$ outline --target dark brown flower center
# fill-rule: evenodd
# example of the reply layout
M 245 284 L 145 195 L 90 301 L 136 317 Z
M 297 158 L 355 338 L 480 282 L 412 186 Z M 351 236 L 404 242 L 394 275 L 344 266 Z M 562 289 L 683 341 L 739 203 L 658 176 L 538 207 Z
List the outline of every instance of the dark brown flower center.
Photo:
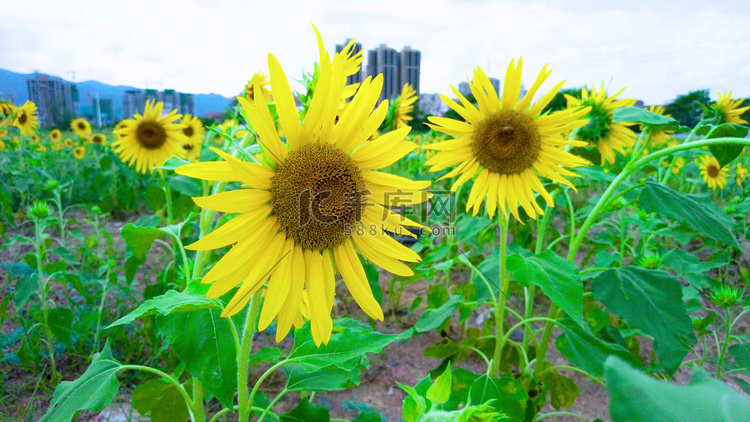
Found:
M 26 114 L 22 112 L 18 118 L 19 124 L 23 125 L 27 120 L 28 118 Z
M 86 127 L 85 123 L 79 121 L 77 124 L 78 129 L 83 130 L 87 129 L 86 128 Z
M 152 121 L 140 121 L 136 131 L 136 139 L 143 148 L 150 150 L 155 150 L 161 148 L 166 143 L 167 135 L 163 126 L 156 122 Z
M 192 144 L 184 144 L 183 147 L 184 150 L 187 151 L 192 151 L 194 147 Z
M 707 171 L 708 175 L 712 178 L 717 178 L 715 177 L 719 176 L 720 170 L 717 166 L 713 165 L 708 165 L 707 167 Z
M 322 251 L 341 244 L 350 236 L 361 219 L 366 202 L 365 198 L 367 194 L 365 181 L 361 172 L 355 161 L 345 152 L 337 147 L 326 143 L 316 143 L 303 146 L 296 150 L 290 152 L 285 162 L 279 165 L 273 178 L 271 191 L 273 195 L 271 202 L 280 227 L 294 243 L 306 249 Z
M 493 172 L 504 174 L 518 173 L 530 167 L 537 157 L 541 148 L 541 140 L 537 127 L 533 121 L 527 114 L 514 110 L 502 110 L 488 117 L 480 123 L 475 131 L 472 146 L 472 152 L 482 166 Z
M 193 136 L 195 132 L 192 126 L 188 126 L 184 128 L 183 127 L 183 132 L 187 137 L 191 137 Z

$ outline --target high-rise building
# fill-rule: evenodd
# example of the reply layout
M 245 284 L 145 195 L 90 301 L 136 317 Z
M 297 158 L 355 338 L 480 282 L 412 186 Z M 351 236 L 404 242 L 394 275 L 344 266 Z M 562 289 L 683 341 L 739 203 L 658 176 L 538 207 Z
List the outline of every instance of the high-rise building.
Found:
M 405 46 L 399 54 L 399 84 L 402 88 L 404 84 L 409 83 L 418 95 L 420 91 L 420 75 L 421 53 L 419 50 L 414 50 L 409 46 Z
M 69 83 L 57 78 L 50 78 L 49 76 L 41 74 L 35 74 L 35 77 L 27 80 L 28 99 L 36 104 L 39 124 L 42 127 L 63 126 L 73 118 L 76 117 L 73 100 L 73 84 Z
M 132 116 L 137 113 L 142 114 L 145 107 L 145 96 L 143 92 L 139 90 L 127 90 L 123 96 L 123 103 L 122 107 L 123 119 L 132 119 Z
M 347 77 L 347 84 L 361 83 L 363 80 L 363 72 L 360 66 L 360 70 L 356 73 Z M 362 51 L 363 48 L 361 43 L 355 42 L 352 51 L 353 56 Z M 339 53 L 347 46 L 352 39 L 346 39 L 346 42 L 342 45 L 340 44 L 336 45 L 336 52 Z
M 180 101 L 179 105 L 178 112 L 182 114 L 190 114 L 195 117 L 195 105 L 194 98 L 193 94 L 189 94 L 179 93 Z
M 490 76 L 489 80 L 491 84 L 495 90 L 495 92 L 499 94 L 501 93 L 500 86 L 500 80 L 496 78 L 491 78 Z
M 127 90 L 123 96 L 123 103 L 122 107 L 123 113 L 123 119 L 127 119 L 132 118 L 133 114 L 138 113 L 142 114 L 145 107 L 145 102 L 153 100 L 164 103 L 163 110 L 164 115 L 176 109 L 179 114 L 188 114 L 195 115 L 195 104 L 193 94 L 184 94 L 172 89 L 167 89 L 162 92 L 152 89 L 147 89 L 143 91 L 137 90 Z
M 379 74 L 383 74 L 383 87 L 378 103 L 385 99 L 391 99 L 400 94 L 402 86 L 400 82 L 400 75 L 398 70 L 399 64 L 399 56 L 396 50 L 388 47 L 382 43 L 378 48 L 368 51 L 367 75 L 374 77 Z
M 459 83 L 458 88 L 459 93 L 465 97 L 468 97 L 471 93 L 470 85 L 468 81 L 463 81 Z

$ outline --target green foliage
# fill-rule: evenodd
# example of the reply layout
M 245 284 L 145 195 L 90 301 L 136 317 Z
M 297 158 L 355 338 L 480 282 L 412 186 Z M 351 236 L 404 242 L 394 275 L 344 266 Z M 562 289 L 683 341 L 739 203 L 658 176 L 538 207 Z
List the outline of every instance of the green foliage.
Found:
M 676 97 L 672 102 L 666 105 L 666 113 L 669 114 L 683 126 L 693 127 L 700 121 L 702 114 L 702 106 L 707 106 L 711 101 L 708 90 L 696 90 Z
M 151 421 L 156 422 L 164 422 L 183 421 L 188 418 L 188 407 L 183 397 L 178 390 L 176 386 L 161 379 L 152 379 L 138 386 L 133 392 L 133 407 L 142 415 L 150 414 Z
M 564 88 L 557 92 L 553 98 L 544 110 L 543 112 L 552 112 L 567 109 L 567 100 L 565 97 L 566 94 L 577 98 L 580 96 L 581 88 Z

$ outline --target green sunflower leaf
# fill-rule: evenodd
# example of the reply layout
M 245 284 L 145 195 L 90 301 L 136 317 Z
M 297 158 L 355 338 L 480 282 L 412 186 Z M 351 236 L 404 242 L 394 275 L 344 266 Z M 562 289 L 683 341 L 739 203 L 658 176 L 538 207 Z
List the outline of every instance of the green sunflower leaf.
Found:
M 680 126 L 678 121 L 671 117 L 658 114 L 643 108 L 635 107 L 622 107 L 614 110 L 612 122 L 634 122 L 649 125 L 655 130 L 677 130 Z
M 414 330 L 419 333 L 426 332 L 436 329 L 443 325 L 453 314 L 456 308 L 461 301 L 462 297 L 458 295 L 453 295 L 440 307 L 426 310 L 414 326 Z
M 553 251 L 547 250 L 535 256 L 523 258 L 519 255 L 514 255 L 507 258 L 507 266 L 510 273 L 514 275 L 521 285 L 525 286 L 534 285 L 540 287 L 544 294 L 571 317 L 575 321 L 583 326 L 583 285 L 579 276 L 576 264 L 557 256 Z
M 687 225 L 700 234 L 728 246 L 741 248 L 732 231 L 732 222 L 715 207 L 697 201 L 695 196 L 682 194 L 669 187 L 649 181 L 641 192 L 639 200 L 639 207 L 645 211 L 656 213 Z
M 602 302 L 609 310 L 623 318 L 628 324 L 645 332 L 655 339 L 655 349 L 661 363 L 669 373 L 673 373 L 679 366 L 685 356 L 697 341 L 693 333 L 692 322 L 683 304 L 681 283 L 673 276 L 663 271 L 651 270 L 633 266 L 607 270 L 592 281 L 591 289 L 594 298 Z
M 119 388 L 119 383 L 115 375 L 122 365 L 113 358 L 108 341 L 101 352 L 95 354 L 91 363 L 84 373 L 73 382 L 64 381 L 56 388 L 49 408 L 39 422 L 52 421 L 70 421 L 78 411 L 85 410 L 92 412 L 99 412 L 108 406 L 114 398 Z
M 290 391 L 342 391 L 359 385 L 362 371 L 358 368 L 351 370 L 346 370 L 333 366 L 325 367 L 313 372 L 308 372 L 300 365 L 291 363 L 284 366 L 284 370 L 287 375 L 287 384 L 286 389 Z
M 310 403 L 307 399 L 303 399 L 294 409 L 280 416 L 280 420 L 283 422 L 303 422 L 314 421 L 325 422 L 330 421 L 330 413 L 325 407 Z
M 699 368 L 695 370 L 688 385 L 681 386 L 657 380 L 635 369 L 616 357 L 610 357 L 605 364 L 606 384 L 611 398 L 610 411 L 613 421 L 655 421 L 664 422 L 701 421 L 710 422 L 747 420 L 750 410 L 750 399 L 741 395 L 723 383 L 711 377 Z
M 161 295 L 145 301 L 137 308 L 108 326 L 110 328 L 120 325 L 129 324 L 137 319 L 145 316 L 157 314 L 162 315 L 168 315 L 173 313 L 184 312 L 207 308 L 216 308 L 220 307 L 211 299 L 208 299 L 205 295 L 205 288 L 201 285 L 197 283 L 190 283 L 182 293 L 175 290 L 170 290 Z
M 160 169 L 172 171 L 181 166 L 192 163 L 190 161 L 179 157 L 173 156 L 166 161 L 163 165 L 159 167 L 155 167 L 155 169 Z
M 707 132 L 706 139 L 711 139 L 727 137 L 744 138 L 748 135 L 748 127 L 742 125 L 725 123 L 717 126 L 710 125 L 706 131 Z M 740 155 L 745 146 L 738 144 L 726 144 L 722 145 L 710 145 L 709 148 L 712 154 L 718 161 L 721 167 L 727 165 Z
M 150 417 L 152 422 L 163 422 L 184 421 L 188 419 L 188 406 L 176 386 L 167 382 L 162 379 L 152 379 L 138 386 L 133 392 L 133 405 L 138 412 L 143 416 L 150 412 Z

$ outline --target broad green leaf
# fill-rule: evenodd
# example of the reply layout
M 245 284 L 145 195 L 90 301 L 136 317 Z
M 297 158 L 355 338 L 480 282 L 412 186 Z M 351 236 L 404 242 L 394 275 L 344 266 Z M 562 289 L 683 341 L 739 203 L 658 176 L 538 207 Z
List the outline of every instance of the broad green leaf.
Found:
M 179 175 L 177 176 L 169 177 L 167 180 L 167 184 L 175 191 L 186 196 L 193 197 L 201 195 L 201 189 L 196 180 L 186 176 Z
M 215 302 L 205 296 L 205 292 L 201 291 L 200 287 L 192 282 L 185 291 L 181 292 L 174 290 L 170 290 L 162 295 L 147 300 L 134 310 L 111 324 L 108 328 L 131 323 L 141 317 L 154 314 L 167 315 L 177 312 L 186 312 L 198 309 L 211 308 L 218 308 Z
M 435 382 L 431 385 L 426 394 L 426 397 L 434 404 L 441 404 L 447 401 L 451 392 L 451 373 L 450 362 L 443 373 L 435 379 Z
M 95 354 L 90 365 L 80 377 L 72 382 L 64 381 L 56 388 L 49 408 L 40 421 L 70 421 L 78 411 L 85 410 L 92 412 L 99 412 L 108 406 L 114 398 L 119 388 L 119 383 L 116 378 L 117 371 L 121 368 L 121 364 L 112 357 L 108 341 L 101 352 Z
M 712 279 L 706 275 L 710 270 L 724 266 L 726 262 L 715 261 L 713 262 L 701 262 L 699 258 L 687 251 L 680 249 L 675 249 L 668 252 L 663 259 L 663 265 L 668 268 L 673 270 L 677 276 L 682 278 L 689 282 L 691 286 L 698 290 L 701 290 L 712 286 Z
M 121 235 L 122 237 L 137 259 L 142 260 L 146 260 L 146 254 L 151 247 L 152 243 L 158 238 L 167 234 L 162 230 L 150 227 L 140 227 L 128 222 L 121 230 Z
M 748 127 L 737 124 L 724 123 L 719 125 L 710 125 L 704 126 L 699 129 L 700 134 L 706 134 L 706 139 L 711 139 L 727 137 L 744 138 L 748 135 Z M 710 145 L 709 148 L 712 154 L 718 161 L 722 167 L 728 164 L 740 155 L 744 147 L 742 144 L 726 144 L 722 145 Z
M 369 409 L 364 409 L 356 418 L 351 421 L 354 422 L 382 422 L 382 418 L 378 413 L 374 411 Z
M 582 180 L 589 181 L 596 181 L 601 182 L 610 183 L 614 180 L 616 175 L 611 172 L 605 173 L 601 167 L 597 166 L 590 166 L 588 167 L 581 167 L 576 169 L 576 173 L 580 174 L 582 176 Z
M 497 412 L 500 412 L 516 420 L 523 420 L 525 412 L 525 406 L 529 396 L 521 383 L 509 376 L 504 376 L 500 378 L 491 378 L 486 375 L 482 375 L 473 382 L 469 390 L 469 397 L 471 405 L 481 405 L 489 403 Z
M 728 348 L 729 355 L 733 358 L 736 364 L 737 373 L 738 372 L 750 375 L 750 346 L 746 343 L 737 343 L 739 344 L 734 344 Z
M 731 246 L 739 249 L 739 244 L 732 231 L 732 225 L 725 215 L 716 214 L 713 209 L 707 207 L 695 200 L 692 196 L 682 194 L 669 187 L 648 181 L 641 193 L 639 200 L 639 207 L 645 211 L 659 214 L 688 225 L 700 234 L 715 240 L 727 246 Z
M 610 412 L 613 421 L 639 421 L 670 422 L 699 421 L 703 422 L 746 421 L 750 412 L 750 399 L 741 395 L 723 383 L 712 378 L 702 370 L 696 368 L 688 385 L 682 386 L 663 381 L 659 381 L 633 368 L 615 357 L 607 359 L 605 367 L 605 375 L 610 396 Z
M 641 330 L 652 336 L 655 341 L 655 349 L 660 361 L 670 374 L 675 371 L 696 340 L 693 334 L 692 322 L 683 305 L 681 284 L 676 278 L 663 271 L 649 270 L 638 267 L 630 266 L 608 270 L 594 279 L 591 286 L 593 297 L 601 302 L 612 312 L 622 317 L 628 324 Z
M 27 276 L 23 276 L 17 279 L 13 293 L 14 302 L 16 309 L 21 309 L 38 289 L 38 273 L 34 273 Z
M 420 396 L 415 389 L 397 382 L 397 383 L 407 394 L 403 401 L 402 414 L 403 419 L 407 422 L 416 422 L 419 418 L 427 409 L 427 405 L 424 397 Z
M 540 287 L 544 294 L 571 317 L 575 321 L 583 325 L 583 285 L 580 279 L 576 264 L 557 256 L 551 249 L 534 256 L 523 258 L 519 255 L 514 255 L 507 258 L 507 268 L 523 286 L 534 285 Z
M 418 332 L 418 333 L 430 331 L 438 328 L 444 324 L 453 314 L 456 308 L 461 301 L 461 296 L 457 295 L 452 295 L 442 306 L 425 310 L 418 321 L 414 326 L 414 331 Z
M 140 415 L 145 415 L 150 412 L 150 418 L 152 422 L 163 422 L 186 421 L 188 418 L 188 407 L 183 397 L 175 386 L 162 379 L 152 379 L 138 386 L 133 392 L 132 401 L 134 407 Z
M 69 347 L 72 347 L 72 338 L 74 314 L 72 310 L 65 308 L 58 307 L 50 311 L 48 317 L 48 322 L 50 330 L 54 336 L 55 339 Z
M 466 405 L 470 387 L 473 383 L 480 375 L 475 374 L 470 371 L 463 368 L 456 368 L 452 370 L 452 375 L 451 392 L 448 401 L 444 404 L 444 408 L 450 410 L 456 410 L 462 403 Z
M 345 370 L 352 370 L 360 366 L 362 358 L 369 353 L 378 353 L 391 343 L 409 338 L 414 332 L 410 329 L 395 335 L 384 334 L 372 331 L 370 327 L 357 321 L 347 318 L 343 318 L 334 322 L 334 331 L 328 344 L 317 347 L 312 338 L 308 323 L 301 329 L 295 330 L 294 336 L 295 340 L 294 347 L 286 359 L 299 364 L 307 371 L 312 372 L 333 365 Z M 337 333 L 335 328 L 341 328 Z
M 273 362 L 281 359 L 285 356 L 278 347 L 263 347 L 257 351 L 252 353 L 249 357 L 249 366 L 265 362 Z
M 284 366 L 284 369 L 287 375 L 287 390 L 292 391 L 342 391 L 359 385 L 362 371 L 358 368 L 350 370 L 346 370 L 333 366 L 325 367 L 313 372 L 308 372 L 300 365 L 292 363 Z
M 51 251 L 51 252 L 59 257 L 68 264 L 76 265 L 80 264 L 78 260 L 73 253 L 72 253 L 67 249 L 62 247 L 58 247 Z
M 228 321 L 220 316 L 221 309 L 206 308 L 180 313 L 174 313 L 161 317 L 157 321 L 158 325 L 180 360 L 184 362 L 189 373 L 200 380 L 205 389 L 213 394 L 225 407 L 231 407 L 237 387 L 237 375 L 236 352 L 233 336 Z
M 279 416 L 282 422 L 307 422 L 314 421 L 325 422 L 330 421 L 330 413 L 325 407 L 311 403 L 305 398 L 293 409 L 287 413 Z
M 563 332 L 556 340 L 556 347 L 560 353 L 574 365 L 597 377 L 602 377 L 604 373 L 604 363 L 609 355 L 616 355 L 637 367 L 643 367 L 638 357 L 633 355 L 626 349 L 616 344 L 606 343 L 595 337 L 589 332 L 576 323 L 569 319 L 564 319 L 560 321 L 559 325 Z
M 652 126 L 656 130 L 677 130 L 679 126 L 679 122 L 673 118 L 655 113 L 643 108 L 635 107 L 623 107 L 616 109 L 613 113 L 613 117 L 612 122 L 634 122 L 641 123 Z
M 576 399 L 580 394 L 580 390 L 574 381 L 554 371 L 552 371 L 545 376 L 543 380 L 549 390 L 551 398 L 551 404 L 554 408 L 559 410 L 562 407 L 571 408 L 573 405 Z

